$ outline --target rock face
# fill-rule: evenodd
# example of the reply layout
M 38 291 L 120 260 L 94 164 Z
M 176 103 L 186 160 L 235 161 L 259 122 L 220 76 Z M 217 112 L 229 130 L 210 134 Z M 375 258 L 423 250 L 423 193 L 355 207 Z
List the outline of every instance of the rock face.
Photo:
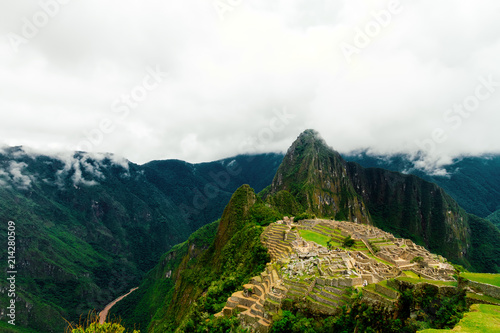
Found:
M 470 242 L 470 236 L 467 229 L 468 214 L 448 195 L 438 186 L 423 180 L 415 176 L 374 168 L 366 169 L 355 163 L 347 163 L 348 175 L 357 193 L 363 198 L 373 219 L 375 225 L 387 231 L 395 233 L 423 244 L 428 249 L 443 255 L 452 260 L 462 262 L 467 253 Z
M 276 195 L 281 191 L 286 191 L 292 194 L 304 209 L 319 216 L 330 216 L 342 220 L 356 221 L 360 223 L 371 224 L 372 220 L 361 197 L 356 192 L 348 176 L 346 163 L 339 154 L 328 146 L 315 130 L 306 130 L 297 139 L 288 150 L 282 163 L 278 169 L 271 186 L 270 196 Z
M 468 214 L 449 196 L 438 186 L 414 176 L 373 168 L 366 169 L 355 163 L 344 161 L 340 154 L 328 146 L 315 130 L 306 130 L 297 139 L 289 149 L 273 180 L 268 196 L 269 201 L 284 192 L 289 192 L 302 207 L 306 211 L 319 217 L 327 217 L 360 223 L 373 225 L 426 246 L 429 250 L 436 252 L 465 265 L 469 265 L 466 258 L 470 245 L 470 235 L 468 229 Z

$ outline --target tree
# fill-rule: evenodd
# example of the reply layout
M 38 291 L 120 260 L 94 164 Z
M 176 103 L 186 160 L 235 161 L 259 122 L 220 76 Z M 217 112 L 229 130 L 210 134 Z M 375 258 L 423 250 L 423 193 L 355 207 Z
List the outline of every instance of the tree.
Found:
M 351 235 L 348 235 L 348 236 L 344 238 L 343 242 L 343 246 L 347 248 L 348 248 L 352 247 L 355 243 L 355 241 L 356 240 L 352 239 Z
M 423 267 L 425 263 L 424 260 L 424 258 L 420 256 L 417 256 L 412 259 L 411 259 L 410 263 L 416 263 L 421 267 Z
M 331 237 L 327 242 L 327 248 L 330 250 L 332 250 L 335 243 L 335 241 L 333 237 Z

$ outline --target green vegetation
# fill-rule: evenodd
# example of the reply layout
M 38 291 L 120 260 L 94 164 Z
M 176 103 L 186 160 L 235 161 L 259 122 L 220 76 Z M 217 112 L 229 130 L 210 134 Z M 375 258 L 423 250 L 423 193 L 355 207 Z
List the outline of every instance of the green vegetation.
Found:
M 143 285 L 137 291 L 150 290 L 147 292 L 132 294 L 117 304 L 114 313 L 126 318 L 125 326 L 130 328 L 140 320 L 140 328 L 151 333 L 158 332 L 170 332 L 180 327 L 187 332 L 223 331 L 231 328 L 235 329 L 237 322 L 230 318 L 215 318 L 214 314 L 221 311 L 230 295 L 241 288 L 243 284 L 248 283 L 250 278 L 259 274 L 270 260 L 267 250 L 260 244 L 260 236 L 262 229 L 259 222 L 268 218 L 256 218 L 255 214 L 263 211 L 273 213 L 269 210 L 261 210 L 263 203 L 248 186 L 243 186 L 234 193 L 219 222 L 216 234 L 205 232 L 206 237 L 204 240 L 191 237 L 185 245 L 167 255 L 154 270 L 150 272 Z M 130 320 L 126 315 L 126 311 L 132 311 L 134 315 Z M 165 278 L 170 270 L 172 278 Z M 153 291 L 161 290 L 159 294 Z M 202 242 L 205 246 L 199 247 Z
M 303 213 L 299 214 L 294 217 L 294 221 L 299 221 L 303 220 L 312 219 L 312 215 L 311 215 L 307 213 Z
M 332 237 L 327 241 L 327 247 L 330 251 L 331 250 L 334 248 L 342 246 L 340 245 L 342 244 L 338 242 L 337 243 L 336 238 Z
M 341 306 L 339 315 L 331 316 L 323 316 L 310 312 L 300 301 L 287 306 L 287 310 L 281 311 L 276 317 L 270 333 L 293 332 L 316 333 L 327 332 L 389 332 L 415 332 L 420 329 L 429 328 L 451 328 L 462 318 L 462 314 L 467 310 L 464 294 L 459 292 L 448 296 L 441 295 L 437 287 L 430 286 L 422 289 L 410 288 L 402 292 L 400 301 L 395 304 L 396 308 L 394 312 L 387 311 L 382 305 L 370 305 L 362 300 L 362 294 L 353 293 L 352 297 L 347 305 Z M 415 311 L 416 317 L 411 318 L 409 314 Z M 385 287 L 389 288 L 385 280 Z M 366 288 L 373 288 L 373 284 Z
M 379 244 L 376 243 L 378 242 L 369 241 L 369 245 L 370 245 L 374 253 L 378 253 L 380 251 Z
M 359 295 L 353 298 L 350 305 L 341 307 L 339 316 L 321 316 L 315 315 L 302 308 L 300 304 L 294 303 L 290 311 L 282 311 L 277 317 L 271 329 L 270 333 L 303 333 L 356 332 L 379 332 L 381 331 L 390 333 L 395 332 L 404 332 L 403 327 L 403 322 L 398 319 L 394 320 L 382 307 L 373 307 L 361 301 Z
M 411 263 L 420 263 L 424 261 L 424 258 L 420 256 L 415 256 L 417 257 L 412 258 L 410 262 Z
M 490 284 L 495 286 L 500 287 L 500 274 L 478 273 L 471 273 L 465 272 L 460 274 L 460 276 L 469 280 L 478 282 Z
M 477 217 L 473 215 L 469 215 L 469 221 L 471 240 L 471 244 L 468 258 L 472 265 L 474 271 L 481 272 L 500 273 L 500 232 L 498 228 L 494 226 L 491 222 Z
M 250 217 L 253 223 L 263 226 L 266 226 L 275 221 L 283 219 L 283 214 L 279 213 L 276 209 L 274 209 L 267 205 L 262 202 L 260 202 L 252 206 L 250 210 Z
M 480 302 L 478 303 L 482 303 L 485 302 L 493 304 L 500 305 L 500 300 L 486 295 L 481 295 L 474 293 L 468 293 L 467 292 L 466 297 L 474 300 L 479 300 Z
M 46 156 L 25 154 L 20 148 L 8 148 L 0 152 L 0 174 L 14 163 L 23 165 L 22 174 L 31 180 L 29 188 L 22 188 L 13 183 L 0 187 L 0 224 L 0 234 L 7 235 L 7 220 L 16 222 L 17 245 L 16 257 L 24 264 L 16 282 L 18 291 L 17 308 L 26 310 L 17 312 L 16 327 L 30 327 L 38 333 L 63 332 L 65 325 L 63 318 L 76 322 L 81 314 L 93 309 L 99 310 L 112 300 L 138 285 L 147 272 L 157 264 L 164 253 L 178 243 L 185 241 L 193 231 L 219 218 L 232 193 L 243 183 L 249 183 L 259 190 L 270 183 L 283 155 L 275 154 L 236 157 L 228 160 L 194 165 L 180 161 L 155 161 L 142 166 L 126 162 L 115 164 L 116 157 L 101 155 L 102 159 L 79 153 L 59 159 Z M 226 167 L 230 162 L 242 172 L 229 174 Z M 5 308 L 8 301 L 6 294 L 0 294 L 0 308 Z M 7 257 L 7 246 L 0 248 L 0 257 Z M 208 196 L 205 190 L 209 184 L 215 185 Z
M 500 154 L 474 157 L 461 157 L 455 160 L 450 164 L 442 167 L 446 170 L 447 175 L 442 176 L 430 175 L 422 171 L 420 167 L 416 167 L 415 160 L 404 155 L 380 156 L 369 155 L 365 152 L 361 153 L 357 152 L 353 155 L 343 155 L 346 160 L 358 163 L 367 168 L 380 168 L 393 171 L 402 172 L 408 172 L 414 175 L 436 184 L 441 187 L 449 194 L 468 212 L 484 218 L 493 213 L 500 208 Z
M 405 277 L 397 277 L 398 280 L 409 282 L 415 284 L 424 282 L 430 284 L 432 284 L 438 286 L 451 286 L 455 287 L 457 286 L 457 282 L 455 281 L 451 281 L 431 280 L 423 278 Z
M 98 322 L 94 322 L 87 325 L 89 326 L 83 327 L 79 327 L 71 329 L 70 333 L 126 333 L 124 327 L 117 323 L 109 323 L 99 324 Z M 135 330 L 131 333 L 140 333 L 140 331 Z
M 0 332 L 5 333 L 39 333 L 39 332 L 33 329 L 23 327 L 19 326 L 15 326 L 7 323 L 7 322 L 2 320 L 1 322 L 0 320 Z
M 349 235 L 343 239 L 342 243 L 343 247 L 348 248 L 350 248 L 354 246 L 355 245 L 355 241 L 356 240 L 352 239 L 351 235 Z
M 466 313 L 457 325 L 452 330 L 430 329 L 419 331 L 419 333 L 428 333 L 451 332 L 476 333 L 477 332 L 500 332 L 500 307 L 498 306 L 483 304 L 475 304 L 470 307 L 470 312 Z
M 267 202 L 272 206 L 278 211 L 287 216 L 293 216 L 300 213 L 304 211 L 304 209 L 297 201 L 294 196 L 290 194 L 291 193 L 285 190 L 282 190 L 273 195 L 267 197 Z
M 415 273 L 411 271 L 403 271 L 403 272 L 407 277 L 415 279 L 419 279 L 422 277 L 420 277 Z
M 500 228 L 500 209 L 497 210 L 485 218 L 494 224 L 496 226 Z
M 330 241 L 330 237 L 323 235 L 313 231 L 307 230 L 299 230 L 299 233 L 302 238 L 307 241 L 311 241 L 316 242 L 316 243 L 325 247 L 328 247 L 328 242 Z

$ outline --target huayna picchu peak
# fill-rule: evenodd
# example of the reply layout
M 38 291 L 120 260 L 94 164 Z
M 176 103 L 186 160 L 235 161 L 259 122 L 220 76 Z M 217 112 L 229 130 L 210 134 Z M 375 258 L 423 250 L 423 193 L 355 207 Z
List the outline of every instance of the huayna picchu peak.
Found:
M 305 130 L 297 139 L 288 150 L 272 182 L 269 195 L 273 196 L 282 191 L 289 192 L 303 209 L 318 216 L 331 216 L 336 218 L 371 224 L 371 219 L 361 197 L 356 192 L 347 174 L 347 166 L 340 154 L 329 147 L 321 137 L 319 133 L 313 130 Z
M 313 130 L 306 130 L 298 136 L 285 154 L 243 155 L 215 162 L 196 165 L 178 161 L 154 161 L 141 166 L 109 156 L 100 158 L 78 153 L 63 161 L 44 156 L 30 156 L 22 150 L 0 154 L 0 165 L 9 170 L 17 168 L 27 177 L 22 185 L 12 175 L 9 187 L 1 189 L 3 214 L 6 219 L 29 220 L 18 210 L 12 210 L 13 202 L 33 212 L 29 215 L 37 224 L 19 222 L 19 229 L 31 238 L 24 240 L 25 270 L 41 273 L 35 278 L 19 281 L 24 293 L 18 301 L 30 311 L 19 321 L 40 333 L 54 332 L 42 319 L 47 315 L 52 316 L 51 326 L 59 328 L 66 324 L 56 318 L 63 317 L 75 322 L 78 315 L 105 305 L 121 294 L 127 296 L 112 305 L 107 317 L 119 316 L 126 328 L 150 333 L 181 332 L 411 332 L 427 328 L 453 328 L 470 308 L 496 320 L 493 313 L 500 302 L 500 274 L 500 261 L 500 230 L 490 222 L 468 213 L 439 186 L 415 176 L 377 168 L 365 168 L 355 162 L 348 162 Z M 37 246 L 54 254 L 59 262 L 64 255 L 65 266 L 38 255 Z M 80 262 L 76 250 L 64 244 L 72 244 L 87 258 L 85 263 Z M 57 298 L 57 287 L 72 297 Z M 46 179 L 55 179 L 58 183 L 50 184 Z M 218 192 L 206 191 L 217 186 Z

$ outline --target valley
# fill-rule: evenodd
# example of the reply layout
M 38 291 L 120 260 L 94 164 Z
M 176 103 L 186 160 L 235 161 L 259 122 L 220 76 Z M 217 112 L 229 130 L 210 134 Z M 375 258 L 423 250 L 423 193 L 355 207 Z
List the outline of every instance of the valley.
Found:
M 141 166 L 107 155 L 97 157 L 78 152 L 67 159 L 36 155 L 17 147 L 0 155 L 0 166 L 9 172 L 15 167 L 26 178 L 4 178 L 9 185 L 0 189 L 0 218 L 16 221 L 22 244 L 19 251 L 23 271 L 19 275 L 20 307 L 28 309 L 19 313 L 20 326 L 31 328 L 40 333 L 58 332 L 67 325 L 62 318 L 75 322 L 80 315 L 108 307 L 108 318 L 121 317 L 124 327 L 150 333 L 179 332 L 242 332 L 246 328 L 261 332 L 289 332 L 288 326 L 303 322 L 314 327 L 314 332 L 332 331 L 343 325 L 357 330 L 390 328 L 386 332 L 412 331 L 429 328 L 452 328 L 474 303 L 497 304 L 498 296 L 484 275 L 468 275 L 500 272 L 500 230 L 489 221 L 468 213 L 439 186 L 415 176 L 377 168 L 365 168 L 354 162 L 347 162 L 313 130 L 305 130 L 284 154 L 245 155 L 214 162 L 193 165 L 182 161 L 154 161 Z M 0 293 L 0 302 L 7 298 Z M 114 303 L 120 295 L 127 296 Z

